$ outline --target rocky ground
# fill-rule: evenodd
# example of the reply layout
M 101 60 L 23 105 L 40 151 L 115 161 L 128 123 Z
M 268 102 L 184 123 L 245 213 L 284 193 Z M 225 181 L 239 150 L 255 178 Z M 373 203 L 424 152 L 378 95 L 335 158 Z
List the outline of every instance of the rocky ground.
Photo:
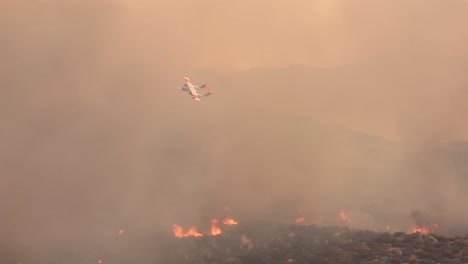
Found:
M 295 264 L 316 263 L 320 264 L 399 263 L 414 263 L 427 264 L 431 263 L 452 264 L 468 263 L 468 235 L 463 236 L 447 237 L 434 234 L 426 234 L 418 233 L 406 234 L 401 232 L 389 233 L 358 230 L 352 230 L 346 227 L 324 227 L 297 225 L 287 225 L 258 223 L 254 224 L 233 226 L 216 236 L 173 238 L 168 241 L 161 253 L 161 263 L 172 264 L 192 263 L 203 264 L 227 263 L 234 264 Z

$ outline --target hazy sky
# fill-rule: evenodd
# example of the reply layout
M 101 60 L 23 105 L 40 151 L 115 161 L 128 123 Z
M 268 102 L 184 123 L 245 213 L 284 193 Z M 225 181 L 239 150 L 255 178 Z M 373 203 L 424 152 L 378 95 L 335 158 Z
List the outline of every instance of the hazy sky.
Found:
M 171 54 L 167 61 L 180 61 L 191 66 L 207 68 L 217 71 L 237 69 L 246 69 L 257 66 L 281 66 L 300 63 L 323 67 L 340 65 L 373 57 L 397 55 L 446 56 L 458 56 L 467 54 L 468 35 L 467 30 L 468 19 L 465 15 L 468 9 L 468 2 L 464 0 L 391 0 L 357 0 L 353 1 L 341 0 L 302 0 L 282 1 L 278 0 L 230 1 L 203 0 L 199 1 L 185 1 L 125 1 L 128 14 L 127 19 L 132 20 L 127 29 L 134 32 L 135 40 L 148 50 L 158 47 Z
M 386 84 L 376 84 L 374 91 L 341 86 L 344 95 L 350 88 L 357 98 L 341 99 L 332 111 L 332 116 L 328 108 L 313 114 L 316 119 L 395 139 L 419 139 L 428 137 L 432 140 L 468 139 L 468 128 L 461 124 L 467 109 L 459 99 L 466 95 L 468 82 L 465 76 L 458 73 L 467 63 L 456 66 L 445 66 L 444 61 L 467 60 L 468 48 L 468 0 L 409 0 L 379 1 L 370 0 L 262 1 L 225 1 L 203 0 L 199 1 L 124 1 L 125 8 L 121 7 L 122 27 L 115 34 L 128 34 L 124 41 L 144 60 L 157 65 L 161 62 L 165 63 L 164 70 L 173 69 L 171 73 L 187 74 L 186 68 L 203 69 L 227 74 L 256 67 L 285 67 L 297 64 L 304 64 L 319 67 L 334 67 L 370 61 L 374 63 L 359 78 L 363 81 L 376 73 L 371 70 L 390 58 L 401 63 L 394 69 L 381 68 L 389 73 L 408 63 L 405 70 L 420 75 L 407 77 L 395 76 L 395 82 L 404 81 L 413 85 L 402 87 L 392 87 L 388 79 Z M 429 87 L 431 76 L 448 76 L 439 84 Z M 390 95 L 384 99 L 374 99 L 371 94 Z M 348 106 L 353 101 L 361 101 L 360 105 Z M 317 94 L 327 93 L 318 89 Z M 311 105 L 318 103 L 311 100 Z M 207 78 L 201 75 L 194 77 Z
M 80 33 L 88 35 L 95 31 L 93 42 L 108 52 L 128 48 L 127 53 L 144 55 L 148 61 L 163 59 L 170 66 L 205 68 L 216 71 L 225 71 L 243 69 L 260 66 L 285 66 L 293 64 L 308 64 L 321 67 L 341 65 L 373 57 L 396 55 L 445 56 L 467 55 L 467 27 L 468 19 L 465 15 L 468 9 L 468 1 L 464 0 L 353 0 L 298 0 L 284 1 L 276 0 L 228 1 L 206 0 L 192 1 L 188 0 L 164 1 L 137 0 L 105 1 L 28 1 L 22 0 L 13 2 L 3 2 L 2 25 L 10 30 L 16 29 L 19 37 L 34 33 L 35 41 L 54 36 L 60 39 L 66 39 L 67 35 L 57 35 L 58 32 L 72 34 L 74 29 L 83 28 Z
M 153 1 L 145 0 L 129 1 L 28 1 L 2 2 L 2 15 L 3 63 L 2 67 L 11 77 L 17 68 L 38 67 L 42 71 L 53 72 L 42 60 L 46 60 L 65 75 L 73 75 L 73 85 L 87 80 L 80 77 L 82 68 L 94 77 L 102 73 L 113 74 L 130 69 L 141 74 L 152 75 L 152 84 L 161 83 L 165 78 L 165 85 L 174 85 L 181 77 L 199 70 L 230 74 L 256 67 L 286 67 L 297 64 L 305 64 L 318 67 L 334 67 L 369 61 L 373 62 L 368 71 L 355 78 L 364 80 L 375 75 L 369 70 L 390 58 L 402 64 L 413 64 L 413 68 L 407 67 L 408 72 L 420 73 L 418 77 L 410 76 L 404 81 L 415 83 L 408 87 L 393 87 L 387 82 L 369 93 L 390 94 L 393 89 L 398 96 L 386 98 L 396 104 L 376 100 L 357 87 L 341 87 L 343 95 L 351 89 L 361 98 L 369 98 L 377 107 L 371 110 L 376 114 L 371 117 L 362 115 L 364 103 L 351 109 L 344 104 L 334 109 L 337 114 L 328 118 L 329 110 L 320 112 L 321 120 L 388 137 L 401 139 L 411 132 L 405 126 L 411 125 L 412 119 L 407 117 L 430 105 L 444 122 L 455 120 L 450 126 L 457 126 L 457 131 L 451 131 L 453 138 L 466 138 L 467 129 L 460 127 L 458 114 L 465 113 L 464 104 L 458 100 L 466 94 L 467 80 L 461 73 L 463 66 L 447 69 L 437 64 L 445 60 L 468 60 L 468 0 L 362 0 L 268 1 L 264 0 L 234 1 L 201 0 Z M 447 84 L 441 83 L 434 87 L 428 88 L 421 84 L 432 76 L 441 76 Z M 103 88 L 95 89 L 83 87 L 72 92 L 83 95 L 108 92 Z M 195 82 L 213 82 L 209 75 L 191 74 Z M 433 113 L 422 113 L 413 117 L 424 121 L 433 118 Z M 166 90 L 152 89 L 157 94 L 172 94 Z M 407 100 L 409 105 L 401 108 L 398 102 Z M 151 94 L 150 87 L 140 88 Z M 437 119 L 423 122 L 436 123 Z M 422 69 L 431 65 L 433 69 Z M 317 93 L 328 92 L 318 89 Z M 398 90 L 405 89 L 407 94 Z M 433 129 L 426 126 L 423 130 Z

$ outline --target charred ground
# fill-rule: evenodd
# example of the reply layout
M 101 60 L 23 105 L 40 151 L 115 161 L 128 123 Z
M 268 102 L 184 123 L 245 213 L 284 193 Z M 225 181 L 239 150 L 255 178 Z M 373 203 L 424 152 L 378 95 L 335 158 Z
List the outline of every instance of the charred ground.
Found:
M 161 254 L 163 263 L 179 264 L 184 263 L 240 263 L 244 264 L 265 263 L 271 264 L 296 263 L 348 264 L 355 263 L 372 263 L 376 264 L 385 263 L 468 263 L 468 236 L 446 237 L 434 234 L 424 234 L 420 233 L 406 234 L 402 232 L 391 233 L 360 230 L 334 226 L 325 227 L 277 224 L 261 222 L 263 223 L 253 223 L 232 227 L 220 235 L 195 238 L 169 239 Z

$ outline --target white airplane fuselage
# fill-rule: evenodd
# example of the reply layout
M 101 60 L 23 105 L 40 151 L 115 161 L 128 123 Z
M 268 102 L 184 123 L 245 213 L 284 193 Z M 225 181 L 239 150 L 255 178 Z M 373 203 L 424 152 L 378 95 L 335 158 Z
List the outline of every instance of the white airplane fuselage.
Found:
M 193 99 L 196 99 L 194 100 L 200 101 L 199 95 L 193 85 L 190 81 L 189 78 L 185 77 L 186 83 L 191 93 Z

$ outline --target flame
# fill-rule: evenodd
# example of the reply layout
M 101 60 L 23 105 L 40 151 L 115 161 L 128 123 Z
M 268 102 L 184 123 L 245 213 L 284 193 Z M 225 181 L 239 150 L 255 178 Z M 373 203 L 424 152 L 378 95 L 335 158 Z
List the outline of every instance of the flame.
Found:
M 231 218 L 225 218 L 223 222 L 224 225 L 237 225 L 238 223 L 238 222 Z
M 220 222 L 216 219 L 212 219 L 211 222 L 212 223 L 211 228 L 211 235 L 217 235 L 221 234 L 222 231 L 221 230 L 218 226 L 218 222 Z
M 388 224 L 385 228 L 387 231 L 391 229 L 389 225 Z
M 124 232 L 124 230 L 122 229 L 118 231 L 118 235 L 122 235 Z
M 173 232 L 175 236 L 180 238 L 190 236 L 200 237 L 204 235 L 200 233 L 196 230 L 196 228 L 191 226 L 190 230 L 185 233 L 184 234 L 183 229 L 180 225 L 173 224 Z M 209 235 L 213 235 L 213 236 L 221 234 L 222 232 L 221 228 L 219 227 L 220 221 L 217 219 L 211 219 L 211 229 L 209 233 Z M 238 222 L 231 218 L 225 218 L 222 223 L 225 225 L 236 225 L 239 223 Z
M 297 217 L 295 221 L 297 223 L 303 223 L 305 220 L 305 218 L 303 217 Z
M 417 233 L 417 232 L 425 234 L 428 234 L 429 233 L 429 229 L 425 228 L 427 227 L 424 227 L 420 228 L 413 228 L 412 231 L 413 233 Z
M 203 235 L 197 231 L 195 227 L 191 227 L 184 235 L 182 227 L 179 226 L 175 224 L 173 226 L 173 231 L 175 236 L 180 238 L 183 237 L 192 236 L 199 237 Z
M 97 263 L 100 264 L 104 263 L 103 262 L 100 258 Z
M 175 236 L 178 237 L 184 237 L 183 231 L 182 227 L 179 226 L 175 224 L 173 226 L 173 231 Z
M 349 223 L 351 223 L 351 219 L 345 214 L 344 209 L 342 209 L 339 214 L 341 221 Z
M 435 223 L 431 224 L 430 226 L 434 227 L 432 228 L 424 227 L 418 228 L 414 228 L 412 229 L 412 233 L 416 233 L 419 232 L 425 234 L 427 234 L 431 232 L 435 231 L 435 229 L 439 228 L 439 225 Z
M 197 231 L 195 227 L 191 227 L 189 230 L 184 236 L 192 236 L 199 237 L 203 235 Z

